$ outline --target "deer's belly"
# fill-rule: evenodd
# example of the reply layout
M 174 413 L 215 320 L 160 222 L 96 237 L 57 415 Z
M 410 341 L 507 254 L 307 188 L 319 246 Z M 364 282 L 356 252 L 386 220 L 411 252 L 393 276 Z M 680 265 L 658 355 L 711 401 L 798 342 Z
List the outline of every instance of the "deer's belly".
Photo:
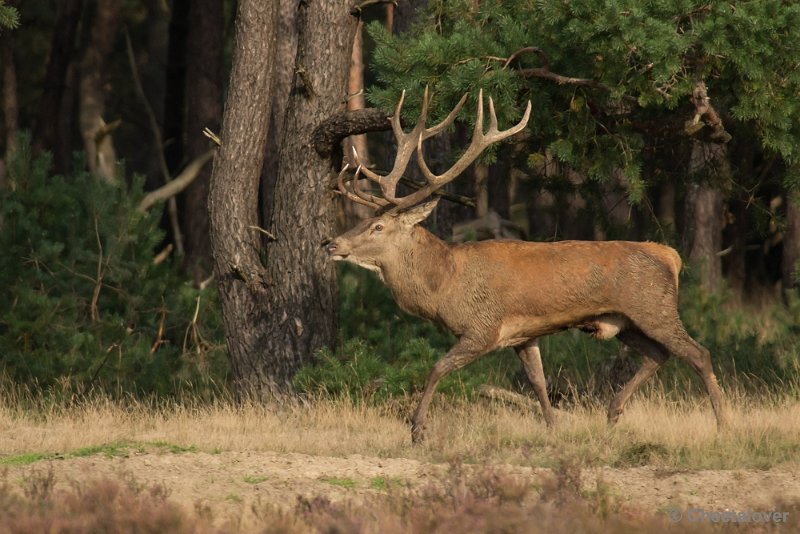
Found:
M 576 321 L 574 317 L 561 316 L 557 314 L 541 316 L 509 317 L 502 322 L 498 332 L 496 346 L 501 347 L 515 346 L 532 339 L 562 331 L 571 328 L 577 328 L 591 333 L 595 338 L 604 340 L 612 338 L 627 326 L 627 320 L 622 316 L 615 314 L 605 314 L 594 317 L 581 319 Z

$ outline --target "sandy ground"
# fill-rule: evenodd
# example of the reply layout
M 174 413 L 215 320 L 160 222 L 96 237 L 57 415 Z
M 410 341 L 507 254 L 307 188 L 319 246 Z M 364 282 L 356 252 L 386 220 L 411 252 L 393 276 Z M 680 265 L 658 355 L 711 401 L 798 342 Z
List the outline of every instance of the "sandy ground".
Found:
M 102 455 L 35 462 L 31 465 L 7 467 L 6 480 L 22 487 L 26 479 L 53 471 L 57 488 L 102 477 L 132 479 L 146 486 L 160 484 L 167 488 L 170 498 L 191 509 L 208 508 L 216 519 L 247 517 L 255 507 L 270 504 L 285 507 L 292 507 L 300 496 L 324 496 L 335 501 L 344 499 L 359 500 L 369 494 L 384 491 L 387 483 L 413 488 L 440 481 L 449 469 L 447 465 L 422 463 L 411 459 L 352 456 L 346 458 L 315 456 L 293 453 L 247 452 L 224 452 L 213 454 L 200 452 L 172 453 L 157 452 L 133 453 L 127 456 L 107 457 Z M 779 501 L 800 501 L 800 468 L 763 470 L 701 471 L 666 471 L 651 467 L 621 469 L 607 468 L 585 469 L 581 476 L 586 489 L 595 489 L 598 476 L 616 497 L 642 510 L 657 513 L 678 509 L 700 508 L 711 511 L 759 509 L 774 510 Z M 540 478 L 549 475 L 548 469 L 501 465 L 494 468 L 519 476 Z

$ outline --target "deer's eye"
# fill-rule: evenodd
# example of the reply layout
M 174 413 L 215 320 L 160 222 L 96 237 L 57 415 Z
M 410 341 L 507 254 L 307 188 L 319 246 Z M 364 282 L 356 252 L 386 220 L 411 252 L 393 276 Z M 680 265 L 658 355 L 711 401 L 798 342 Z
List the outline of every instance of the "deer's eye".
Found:
M 373 227 L 374 231 L 380 232 L 381 231 L 385 228 L 384 227 L 381 223 L 377 224 Z

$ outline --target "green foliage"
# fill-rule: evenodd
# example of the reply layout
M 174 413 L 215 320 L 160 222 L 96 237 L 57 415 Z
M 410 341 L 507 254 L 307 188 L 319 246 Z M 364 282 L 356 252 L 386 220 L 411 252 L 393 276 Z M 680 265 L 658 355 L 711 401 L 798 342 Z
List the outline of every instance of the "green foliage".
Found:
M 748 2 L 681 0 L 622 0 L 545 2 L 530 0 L 486 0 L 478 3 L 466 0 L 433 0 L 412 31 L 396 37 L 379 24 L 373 22 L 367 29 L 377 45 L 373 60 L 379 84 L 367 94 L 373 103 L 388 110 L 394 106 L 402 89 L 407 90 L 406 118 L 417 116 L 423 86 L 429 85 L 435 97 L 431 114 L 440 119 L 465 91 L 475 97 L 479 87 L 494 98 L 502 127 L 519 118 L 525 100 L 533 100 L 534 110 L 530 124 L 530 152 L 549 155 L 593 181 L 605 182 L 621 171 L 632 203 L 641 202 L 648 177 L 646 162 L 664 152 L 662 136 L 682 137 L 682 124 L 695 115 L 689 99 L 697 81 L 705 80 L 712 101 L 720 113 L 730 112 L 736 120 L 725 118 L 728 130 L 755 131 L 764 151 L 790 162 L 797 160 L 800 143 L 800 73 L 795 64 L 800 54 L 800 3 L 775 0 Z M 561 83 L 533 73 L 533 68 L 587 81 L 583 83 Z M 471 112 L 461 112 L 472 122 Z
M 141 214 L 135 207 L 143 195 L 141 180 L 137 180 L 130 190 L 99 181 L 83 171 L 69 176 L 48 176 L 49 156 L 32 159 L 29 139 L 24 137 L 8 163 L 9 190 L 0 191 L 0 277 L 6 282 L 0 292 L 0 360 L 4 374 L 14 382 L 48 389 L 57 385 L 68 392 L 97 388 L 114 393 L 172 393 L 187 385 L 203 388 L 220 386 L 228 369 L 220 341 L 222 329 L 214 290 L 198 291 L 180 277 L 175 265 L 168 261 L 155 266 L 152 259 L 163 238 L 156 213 Z M 79 161 L 74 168 L 85 167 Z
M 19 13 L 15 7 L 5 5 L 5 0 L 0 0 L 0 30 L 4 29 L 16 29 L 19 25 Z

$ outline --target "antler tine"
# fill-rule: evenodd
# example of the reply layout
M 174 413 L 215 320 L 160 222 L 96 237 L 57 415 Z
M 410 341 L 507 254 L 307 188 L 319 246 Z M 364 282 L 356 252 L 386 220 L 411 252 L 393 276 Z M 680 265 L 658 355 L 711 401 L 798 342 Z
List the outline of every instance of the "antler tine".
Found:
M 418 140 L 417 155 L 419 168 L 428 181 L 428 185 L 414 193 L 405 197 L 398 202 L 391 200 L 395 205 L 410 206 L 423 199 L 434 191 L 451 181 L 468 167 L 480 154 L 488 146 L 511 136 L 523 130 L 527 124 L 530 117 L 532 106 L 529 100 L 523 118 L 515 126 L 499 132 L 497 119 L 492 99 L 489 100 L 490 116 L 490 128 L 484 135 L 483 128 L 483 97 L 481 89 L 479 93 L 474 133 L 470 145 L 461 157 L 452 167 L 440 175 L 434 174 L 425 163 L 422 151 L 422 139 Z
M 339 189 L 338 193 L 342 194 L 350 200 L 377 210 L 387 205 L 389 203 L 371 195 L 370 198 L 360 195 L 356 187 L 351 185 L 355 193 L 348 190 L 344 178 L 350 166 L 349 164 L 345 164 L 337 177 L 338 189 Z M 356 180 L 361 166 L 359 165 L 355 175 L 351 180 Z
M 465 93 L 452 111 L 448 115 L 445 119 L 438 124 L 430 128 L 425 129 L 421 137 L 421 140 L 425 140 L 438 134 L 451 125 L 462 108 L 468 97 L 468 93 Z
M 405 91 L 402 93 L 391 122 L 397 145 L 397 153 L 393 167 L 389 174 L 384 176 L 378 174 L 365 167 L 362 170 L 363 174 L 371 180 L 379 184 L 384 196 L 389 202 L 394 203 L 397 184 L 405 171 L 412 155 L 417 145 L 417 141 L 424 131 L 428 108 L 428 87 L 426 86 L 423 98 L 421 111 L 414 129 L 407 134 L 403 131 L 400 118 L 405 96 Z
M 490 120 L 489 135 L 493 132 L 498 132 L 498 123 L 496 115 L 492 97 L 490 95 L 489 100 Z
M 380 208 L 390 205 L 390 203 L 384 199 L 375 196 L 368 192 L 363 190 L 359 184 L 359 176 L 362 172 L 364 168 L 363 165 L 359 165 L 356 170 L 353 177 L 350 182 L 352 191 L 358 196 L 367 202 Z

